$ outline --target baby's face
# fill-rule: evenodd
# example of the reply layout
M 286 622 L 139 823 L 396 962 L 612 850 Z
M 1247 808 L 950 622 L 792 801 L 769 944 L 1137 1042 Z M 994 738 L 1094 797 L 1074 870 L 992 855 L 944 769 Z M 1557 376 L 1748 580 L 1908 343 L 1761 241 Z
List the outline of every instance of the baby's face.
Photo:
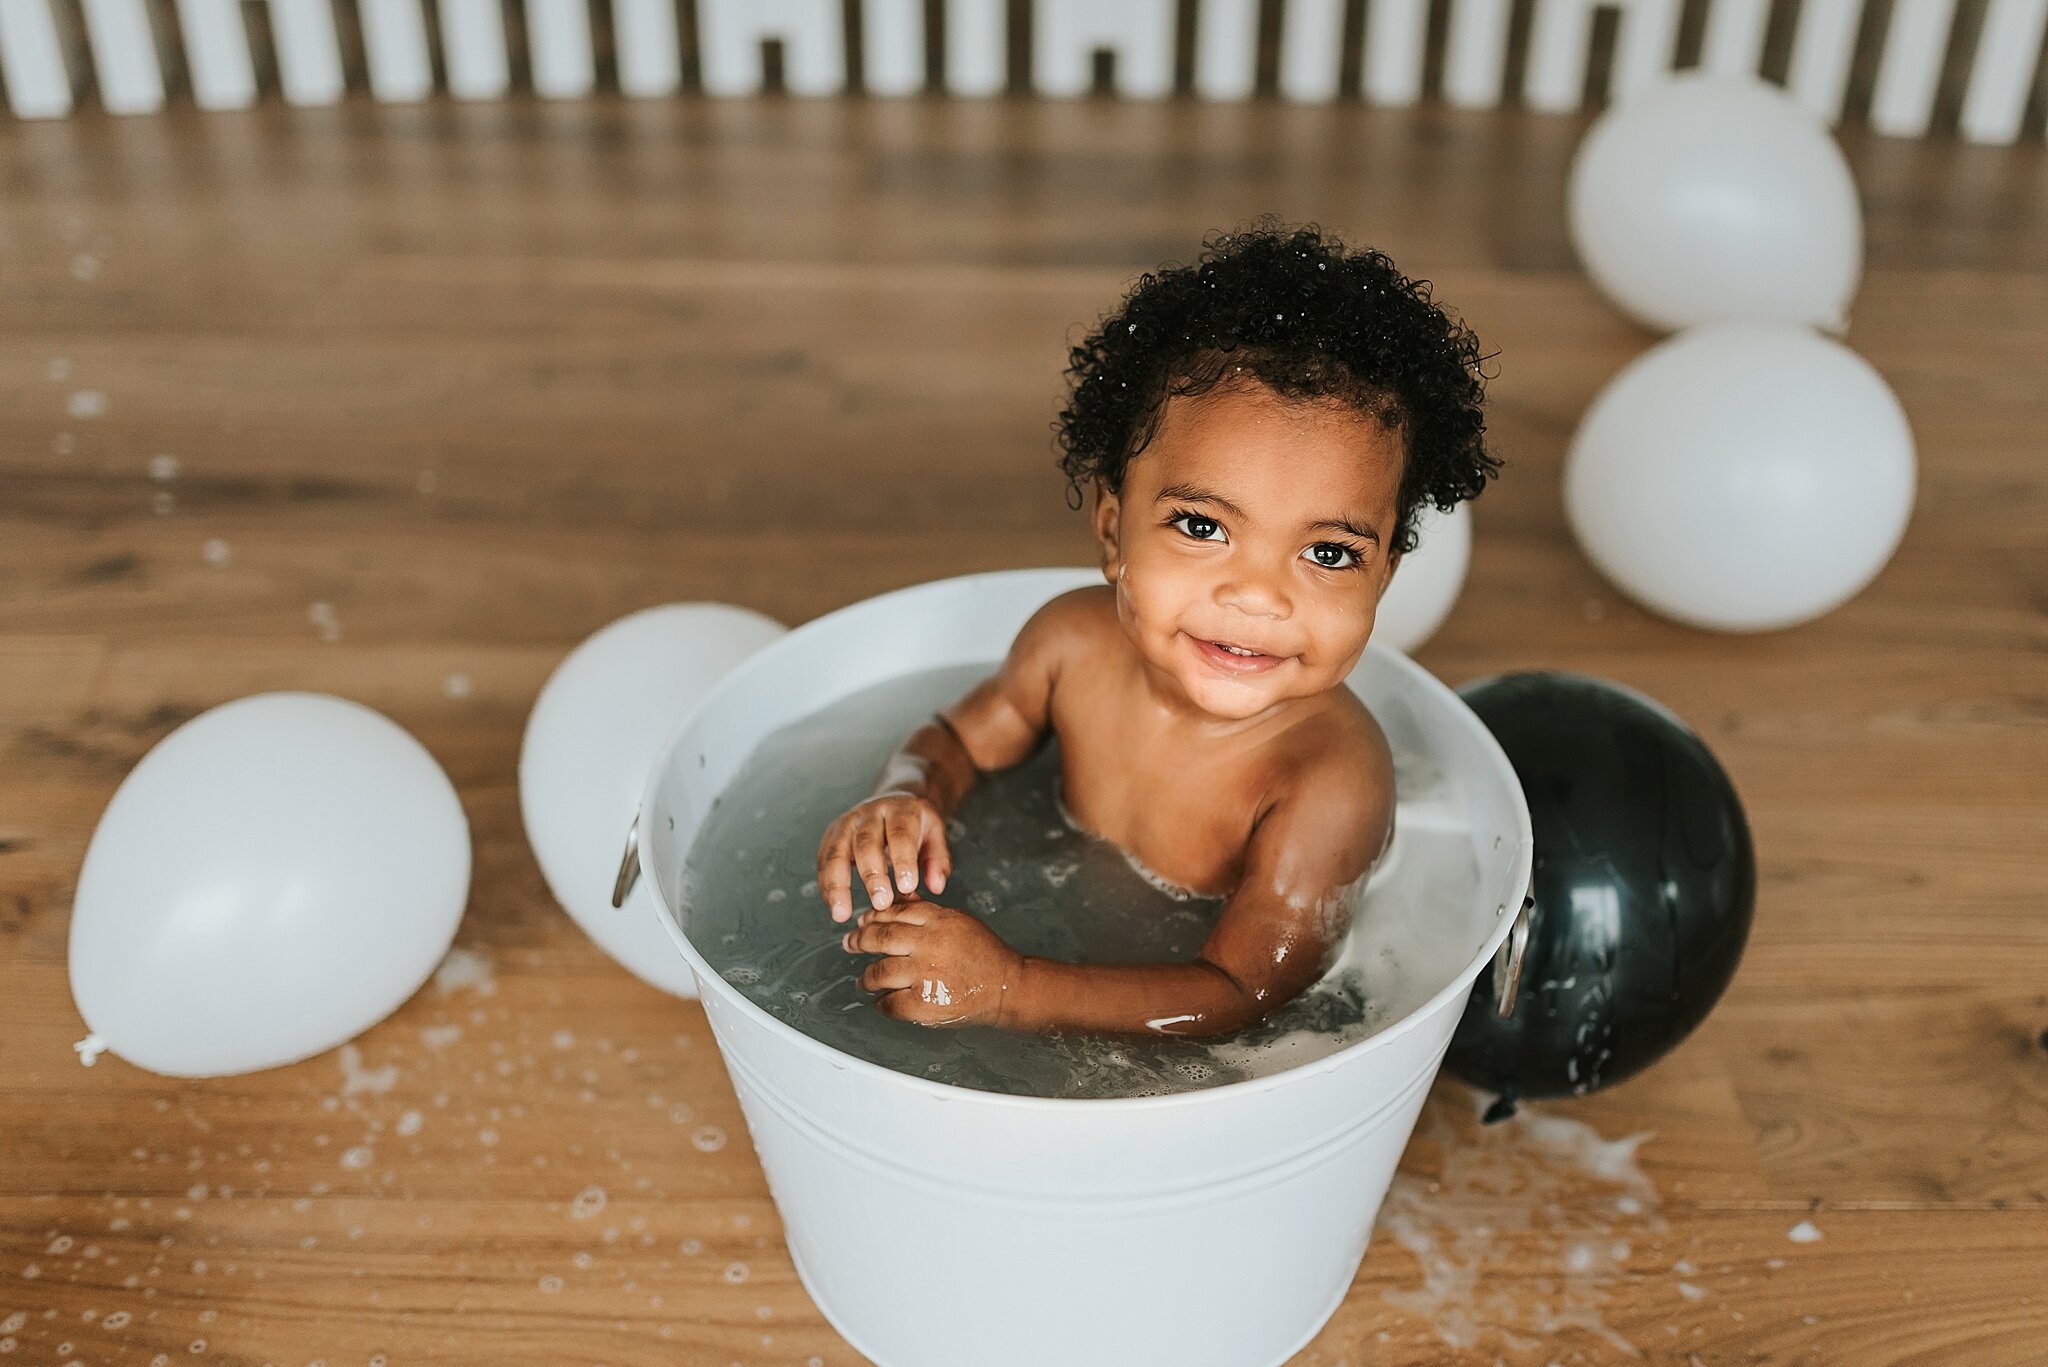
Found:
M 1288 699 L 1311 696 L 1341 683 L 1362 654 L 1395 562 L 1391 554 L 1405 452 L 1402 434 L 1342 405 L 1285 399 L 1255 383 L 1169 400 L 1153 442 L 1127 465 L 1121 494 L 1101 493 L 1095 516 L 1106 576 L 1118 588 L 1119 618 L 1146 661 L 1200 711 L 1220 719 L 1249 719 Z

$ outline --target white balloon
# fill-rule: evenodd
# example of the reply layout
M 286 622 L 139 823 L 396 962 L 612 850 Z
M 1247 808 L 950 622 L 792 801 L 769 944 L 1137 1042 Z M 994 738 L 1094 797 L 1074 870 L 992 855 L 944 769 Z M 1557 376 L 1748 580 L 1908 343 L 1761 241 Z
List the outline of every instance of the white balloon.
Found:
M 762 614 L 718 603 L 686 603 L 649 608 L 615 621 L 578 645 L 546 681 L 529 718 L 518 763 L 521 811 L 531 845 L 551 892 L 581 927 L 615 959 L 652 986 L 686 997 L 697 996 L 694 976 L 662 925 L 646 878 L 617 909 L 609 900 L 650 764 L 663 743 L 705 694 L 736 665 L 788 629 Z
M 1694 328 L 1658 344 L 1622 370 L 1598 396 L 1579 426 L 1563 472 L 1566 510 L 1577 537 L 1596 566 L 1624 591 L 1655 611 L 1700 627 L 1740 632 L 1779 628 L 1821 616 L 1854 596 L 1876 576 L 1898 546 L 1910 514 L 1915 490 L 1915 446 L 1906 416 L 1886 382 L 1856 353 L 1801 326 L 1769 323 L 1721 323 Z
M 1468 570 L 1472 543 L 1470 504 L 1460 502 L 1449 514 L 1441 513 L 1432 505 L 1426 505 L 1417 516 L 1418 545 L 1401 560 L 1378 606 L 1372 640 L 1410 654 L 1437 630 L 1458 598 Z
M 469 831 L 456 791 L 429 753 L 403 729 L 365 706 L 324 694 L 273 692 L 215 707 L 177 728 L 144 756 L 119 787 L 94 832 L 78 882 L 69 945 L 70 980 L 79 1009 L 94 1036 L 129 1061 L 158 1073 L 196 1077 L 240 1073 L 289 1063 L 333 1048 L 387 1015 L 416 991 L 447 952 L 467 898 L 471 866 Z
M 1648 87 L 1602 114 L 1575 153 L 1569 184 L 1569 223 L 1576 251 L 1596 285 L 1623 311 L 1662 331 L 1723 319 L 1781 320 L 1842 331 L 1860 277 L 1863 233 L 1860 205 L 1849 167 L 1824 121 L 1777 86 L 1752 78 L 1687 74 Z

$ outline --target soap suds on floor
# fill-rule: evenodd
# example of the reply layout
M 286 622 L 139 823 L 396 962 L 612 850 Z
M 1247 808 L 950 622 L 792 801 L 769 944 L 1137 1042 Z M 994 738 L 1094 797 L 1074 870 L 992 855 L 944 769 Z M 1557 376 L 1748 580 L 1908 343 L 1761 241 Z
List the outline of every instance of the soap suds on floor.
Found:
M 1379 1213 L 1378 1230 L 1406 1249 L 1420 1266 L 1420 1287 L 1383 1291 L 1385 1302 L 1428 1321 L 1447 1345 L 1470 1348 L 1491 1334 L 1519 1352 L 1554 1346 L 1556 1334 L 1581 1330 L 1629 1356 L 1642 1356 L 1637 1346 L 1607 1324 L 1602 1312 L 1636 1244 L 1667 1232 L 1656 1189 L 1639 1167 L 1637 1152 L 1654 1131 L 1608 1140 L 1582 1121 L 1541 1111 L 1527 1101 L 1508 1121 L 1486 1126 L 1478 1120 L 1488 1098 L 1454 1085 L 1441 1085 L 1422 1113 L 1403 1171 L 1398 1172 Z M 1406 1268 L 1395 1268 L 1397 1280 L 1408 1281 Z M 1543 1270 L 1533 1289 L 1529 1273 Z
M 462 1037 L 462 1029 L 460 1025 L 449 1024 L 422 1028 L 419 1033 L 422 1041 L 429 1049 L 440 1050 L 448 1048 Z
M 496 990 L 492 961 L 480 950 L 456 946 L 450 950 L 435 972 L 434 979 L 436 991 L 444 995 L 463 988 L 472 988 L 481 996 L 492 996 Z
M 394 1063 L 375 1070 L 364 1067 L 360 1049 L 351 1043 L 341 1047 L 339 1060 L 344 1076 L 344 1084 L 341 1095 L 345 1097 L 364 1092 L 382 1094 L 389 1093 L 398 1080 L 399 1068 Z

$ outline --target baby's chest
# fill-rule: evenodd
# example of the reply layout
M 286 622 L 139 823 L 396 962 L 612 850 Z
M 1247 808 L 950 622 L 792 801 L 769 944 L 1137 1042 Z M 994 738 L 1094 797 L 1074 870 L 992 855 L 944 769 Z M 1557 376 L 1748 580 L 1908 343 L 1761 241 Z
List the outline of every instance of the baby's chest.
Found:
M 1076 821 L 1089 831 L 1117 842 L 1154 872 L 1182 886 L 1206 893 L 1228 893 L 1239 880 L 1262 786 L 1248 766 L 1219 756 L 1173 751 L 1111 726 L 1080 722 L 1060 727 L 1063 801 Z

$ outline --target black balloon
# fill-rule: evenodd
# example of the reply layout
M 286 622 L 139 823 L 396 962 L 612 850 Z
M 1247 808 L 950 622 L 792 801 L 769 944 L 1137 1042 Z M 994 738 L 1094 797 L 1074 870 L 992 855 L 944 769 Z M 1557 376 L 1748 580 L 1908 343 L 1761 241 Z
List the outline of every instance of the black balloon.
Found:
M 1480 680 L 1459 691 L 1496 737 L 1519 776 L 1533 822 L 1535 903 L 1515 1006 L 1509 1018 L 1497 1016 L 1492 973 L 1479 975 L 1444 1064 L 1455 1076 L 1501 1095 L 1488 1120 L 1512 1114 L 1515 1098 L 1581 1094 L 1625 1080 L 1670 1051 L 1705 1018 L 1733 976 L 1752 921 L 1756 876 L 1751 836 L 1733 785 L 1700 738 L 1662 706 L 1630 690 L 1587 676 L 1533 671 Z

